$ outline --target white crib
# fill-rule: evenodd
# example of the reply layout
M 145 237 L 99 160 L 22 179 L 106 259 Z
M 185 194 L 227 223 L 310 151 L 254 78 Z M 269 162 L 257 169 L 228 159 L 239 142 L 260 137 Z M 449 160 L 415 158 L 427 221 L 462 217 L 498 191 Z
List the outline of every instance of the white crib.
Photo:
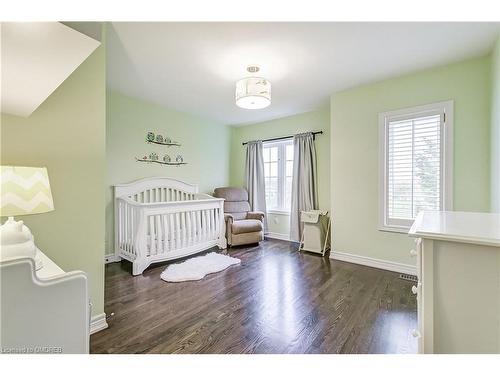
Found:
M 128 184 L 115 185 L 114 189 L 115 197 L 115 254 L 120 257 L 133 263 L 132 271 L 133 275 L 140 275 L 150 264 L 183 257 L 214 247 L 226 248 L 225 229 L 223 203 L 224 199 L 216 198 L 206 194 L 199 194 L 197 185 L 189 184 L 175 179 L 162 177 L 155 177 L 138 180 Z

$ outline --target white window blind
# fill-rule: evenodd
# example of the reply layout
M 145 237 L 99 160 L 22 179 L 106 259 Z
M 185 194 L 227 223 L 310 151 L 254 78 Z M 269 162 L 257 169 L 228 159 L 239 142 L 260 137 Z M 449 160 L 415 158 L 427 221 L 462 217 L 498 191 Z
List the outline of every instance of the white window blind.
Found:
M 418 213 L 424 210 L 445 210 L 445 188 L 447 187 L 445 169 L 446 157 L 445 121 L 446 111 L 442 104 L 436 107 L 413 113 L 409 110 L 405 113 L 385 114 L 383 128 L 384 157 L 383 190 L 383 219 L 382 227 L 409 228 Z

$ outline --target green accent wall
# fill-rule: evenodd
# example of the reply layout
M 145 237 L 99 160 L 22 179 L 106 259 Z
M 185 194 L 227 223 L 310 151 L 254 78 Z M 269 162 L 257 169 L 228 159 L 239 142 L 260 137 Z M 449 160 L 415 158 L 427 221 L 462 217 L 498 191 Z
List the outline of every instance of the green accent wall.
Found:
M 500 213 L 500 35 L 497 39 L 496 44 L 492 53 L 491 76 L 492 87 L 491 94 L 491 211 L 494 212 Z
M 454 209 L 465 211 L 490 211 L 490 56 L 480 58 L 431 69 L 333 94 L 331 100 L 331 192 L 333 217 L 332 238 L 334 251 L 344 252 L 362 256 L 413 265 L 414 260 L 409 257 L 409 250 L 414 246 L 408 235 L 378 231 L 378 113 L 447 100 L 454 100 Z
M 36 166 L 47 167 L 55 207 L 55 211 L 36 215 L 19 216 L 31 230 L 38 247 L 66 271 L 83 270 L 88 274 L 90 296 L 93 307 L 92 316 L 104 312 L 104 242 L 105 120 L 105 55 L 104 46 L 100 46 L 61 84 L 31 116 L 24 118 L 5 114 L 1 114 L 1 165 Z
M 107 96 L 106 179 L 106 254 L 114 254 L 114 219 L 113 184 L 127 183 L 141 178 L 159 176 L 176 178 L 189 183 L 198 184 L 200 193 L 212 193 L 214 188 L 228 185 L 230 130 L 228 126 L 205 120 L 195 116 L 166 108 L 153 103 L 126 96 L 114 91 L 108 91 Z M 169 166 L 137 162 L 135 158 L 150 154 L 155 151 L 161 159 L 166 153 L 174 159 L 179 153 L 188 164 L 180 166 Z M 181 143 L 181 147 L 146 144 L 146 135 L 148 131 L 163 135 Z
M 318 189 L 320 210 L 330 210 L 330 170 L 329 166 L 330 158 L 330 109 L 328 105 L 317 110 L 292 116 L 277 119 L 265 122 L 243 126 L 232 126 L 231 132 L 230 182 L 232 186 L 245 186 L 245 167 L 246 147 L 241 144 L 246 141 L 271 138 L 292 135 L 304 132 L 322 130 L 324 134 L 316 136 L 316 143 L 318 171 Z M 289 236 L 289 215 L 280 215 L 269 214 L 268 219 L 268 232 Z

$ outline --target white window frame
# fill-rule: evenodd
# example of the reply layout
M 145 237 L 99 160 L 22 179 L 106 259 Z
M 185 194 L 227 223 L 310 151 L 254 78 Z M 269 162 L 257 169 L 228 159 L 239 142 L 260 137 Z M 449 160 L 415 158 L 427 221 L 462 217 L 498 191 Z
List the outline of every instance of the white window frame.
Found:
M 441 102 L 381 113 L 379 115 L 379 210 L 378 214 L 379 218 L 379 230 L 384 231 L 407 233 L 414 220 L 403 220 L 389 223 L 387 202 L 388 188 L 388 177 L 387 173 L 388 167 L 388 124 L 391 121 L 424 116 L 438 112 L 441 116 L 441 121 L 440 158 L 442 166 L 441 171 L 441 195 L 440 210 L 444 210 L 449 211 L 453 210 L 453 144 L 454 104 L 453 100 Z
M 274 209 L 267 209 L 267 212 L 273 214 L 290 215 L 290 210 L 285 208 L 284 202 L 285 196 L 286 165 L 286 145 L 293 145 L 293 139 L 285 139 L 287 140 L 273 141 L 267 141 L 263 142 L 264 147 L 278 147 L 278 192 L 279 207 Z

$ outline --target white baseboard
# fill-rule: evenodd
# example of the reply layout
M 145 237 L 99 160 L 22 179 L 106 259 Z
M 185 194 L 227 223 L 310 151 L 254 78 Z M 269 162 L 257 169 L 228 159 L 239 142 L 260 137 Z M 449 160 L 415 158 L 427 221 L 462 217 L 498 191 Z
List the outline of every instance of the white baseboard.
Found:
M 331 251 L 330 258 L 333 259 L 348 262 L 367 266 L 386 270 L 401 273 L 416 275 L 416 266 L 409 265 L 390 261 L 346 253 L 334 251 Z
M 105 264 L 109 263 L 120 262 L 122 258 L 114 254 L 106 254 L 104 258 Z
M 265 233 L 265 237 L 269 238 L 282 240 L 287 241 L 291 241 L 290 236 L 286 234 L 270 232 L 266 232 L 268 233 Z
M 107 328 L 108 326 L 107 322 L 106 321 L 106 316 L 105 312 L 100 314 L 96 315 L 91 318 L 90 327 L 90 334 L 92 334 L 100 331 Z

